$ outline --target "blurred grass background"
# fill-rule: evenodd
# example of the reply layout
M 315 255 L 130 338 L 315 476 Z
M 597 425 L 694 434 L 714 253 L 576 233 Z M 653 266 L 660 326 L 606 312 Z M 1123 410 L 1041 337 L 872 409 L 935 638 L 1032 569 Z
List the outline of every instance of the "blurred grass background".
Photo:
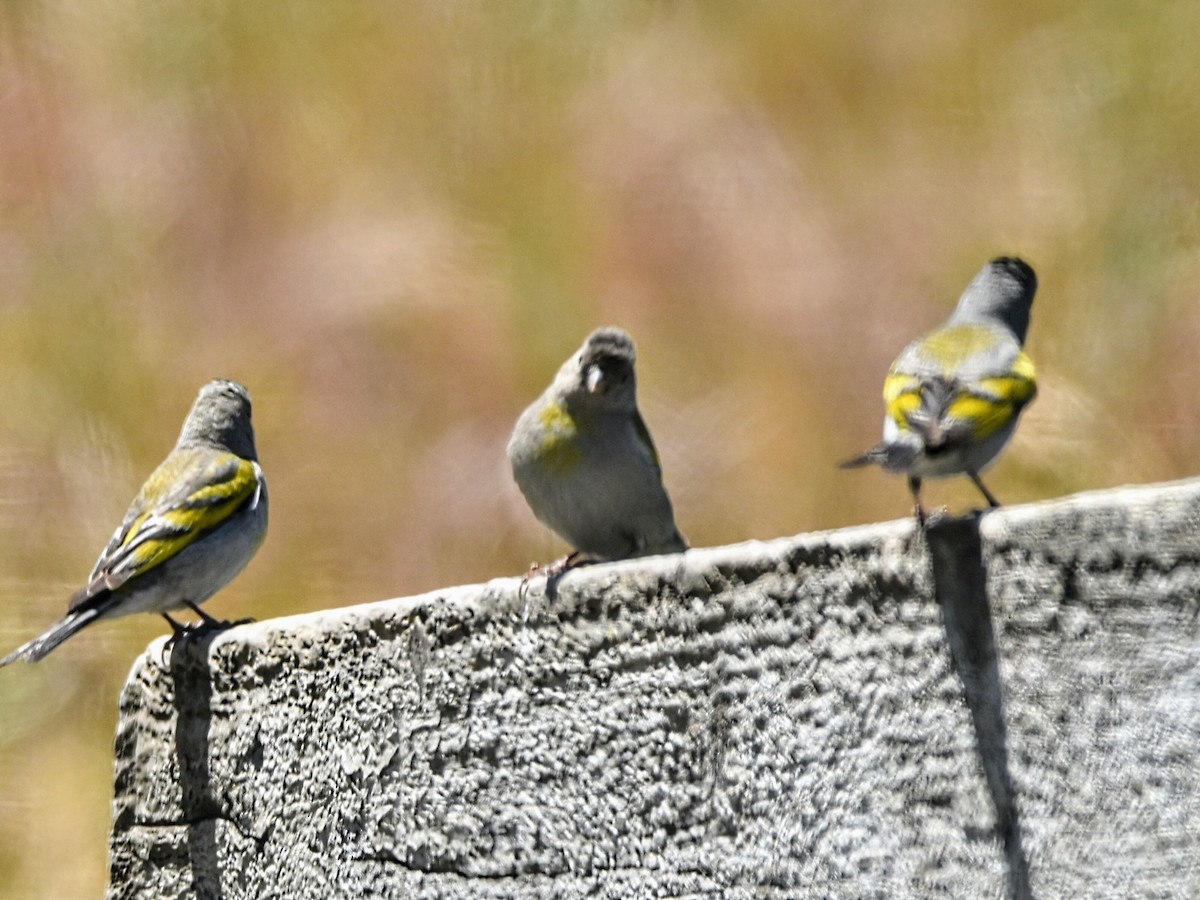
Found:
M 565 549 L 533 520 L 511 482 L 502 451 L 515 418 L 592 326 L 620 323 L 638 339 L 642 407 L 657 441 L 683 532 L 703 546 L 905 516 L 910 506 L 903 479 L 833 467 L 878 438 L 882 374 L 903 343 L 942 319 L 984 260 L 1004 252 L 1026 256 L 1041 276 L 1030 341 L 1043 391 L 987 483 L 1009 504 L 1196 473 L 1200 442 L 1196 394 L 1200 337 L 1200 6 L 1190 2 L 831 3 L 451 2 L 262 4 L 231 0 L 3 1 L 0 25 L 0 650 L 5 652 L 56 620 L 143 479 L 170 448 L 199 385 L 214 376 L 242 379 L 253 392 L 259 448 L 272 490 L 271 534 L 255 562 L 208 607 L 217 615 L 267 617 L 404 595 L 518 572 Z M 112 739 L 119 689 L 132 661 L 164 625 L 148 615 L 92 628 L 37 666 L 0 671 L 0 893 L 9 897 L 99 897 L 105 884 Z M 960 509 L 978 502 L 969 484 L 931 484 L 926 500 Z

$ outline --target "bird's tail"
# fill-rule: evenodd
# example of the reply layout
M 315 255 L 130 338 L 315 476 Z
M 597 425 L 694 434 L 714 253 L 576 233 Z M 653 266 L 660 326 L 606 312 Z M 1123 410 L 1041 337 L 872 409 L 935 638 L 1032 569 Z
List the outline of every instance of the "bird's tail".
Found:
M 38 661 L 80 630 L 98 618 L 101 610 L 93 607 L 73 611 L 41 635 L 24 644 L 0 660 L 0 667 L 4 667 L 17 660 L 22 659 L 31 663 Z
M 683 552 L 689 549 L 689 544 L 682 534 L 676 528 L 667 543 L 667 549 L 662 552 L 672 553 Z
M 888 458 L 887 447 L 883 444 L 879 444 L 858 455 L 845 460 L 838 463 L 838 467 L 842 469 L 857 468 L 874 464 L 883 465 Z

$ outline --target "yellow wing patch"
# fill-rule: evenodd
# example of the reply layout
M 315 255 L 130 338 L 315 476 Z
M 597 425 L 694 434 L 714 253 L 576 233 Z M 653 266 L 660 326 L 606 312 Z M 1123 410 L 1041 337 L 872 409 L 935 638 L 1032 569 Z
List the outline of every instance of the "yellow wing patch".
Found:
M 1036 376 L 1032 360 L 1021 351 L 1007 374 L 984 378 L 970 384 L 957 384 L 946 406 L 939 416 L 944 431 L 954 431 L 956 423 L 965 423 L 972 440 L 983 440 L 1005 426 L 1036 394 Z M 926 388 L 924 380 L 906 373 L 892 372 L 885 381 L 884 396 L 887 413 L 901 430 L 911 430 L 910 418 L 922 408 Z M 950 356 L 935 352 L 930 355 L 939 363 L 945 363 Z M 975 332 L 982 330 L 964 326 L 959 330 Z M 947 381 L 954 384 L 953 378 L 948 376 Z
M 195 479 L 195 487 L 186 493 L 145 511 L 131 522 L 118 543 L 101 563 L 108 587 L 116 587 L 133 577 L 144 573 L 172 558 L 202 536 L 211 532 L 225 522 L 260 490 L 258 467 L 253 463 L 230 454 L 223 454 L 211 461 Z M 156 479 L 152 476 L 149 488 Z
M 948 417 L 969 422 L 975 439 L 985 439 L 1006 425 L 1036 394 L 1036 379 L 1033 363 L 1027 355 L 1021 352 L 1007 375 L 981 379 L 978 384 L 958 397 L 948 408 Z
M 908 429 L 908 422 L 910 415 L 917 411 L 922 403 L 922 381 L 914 376 L 902 373 L 892 373 L 887 376 L 884 387 L 884 398 L 887 413 L 901 429 Z

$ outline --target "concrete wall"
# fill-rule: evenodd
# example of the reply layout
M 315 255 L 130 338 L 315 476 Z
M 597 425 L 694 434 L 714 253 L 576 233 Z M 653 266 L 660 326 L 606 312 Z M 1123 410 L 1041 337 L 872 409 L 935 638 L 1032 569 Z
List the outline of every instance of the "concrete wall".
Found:
M 154 644 L 129 674 L 118 732 L 110 897 L 932 897 L 1200 897 L 1200 481 L 1087 495 L 943 522 L 919 539 L 907 521 L 576 570 L 551 587 L 534 581 L 525 609 L 513 579 L 244 627 L 177 647 L 165 662 Z

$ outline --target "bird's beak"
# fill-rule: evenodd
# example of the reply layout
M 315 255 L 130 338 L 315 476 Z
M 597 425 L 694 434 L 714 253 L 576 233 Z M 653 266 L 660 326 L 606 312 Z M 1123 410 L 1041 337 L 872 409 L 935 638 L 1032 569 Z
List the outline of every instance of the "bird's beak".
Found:
M 585 382 L 587 390 L 589 394 L 599 394 L 604 392 L 607 386 L 603 370 L 598 365 L 592 365 L 587 369 Z

